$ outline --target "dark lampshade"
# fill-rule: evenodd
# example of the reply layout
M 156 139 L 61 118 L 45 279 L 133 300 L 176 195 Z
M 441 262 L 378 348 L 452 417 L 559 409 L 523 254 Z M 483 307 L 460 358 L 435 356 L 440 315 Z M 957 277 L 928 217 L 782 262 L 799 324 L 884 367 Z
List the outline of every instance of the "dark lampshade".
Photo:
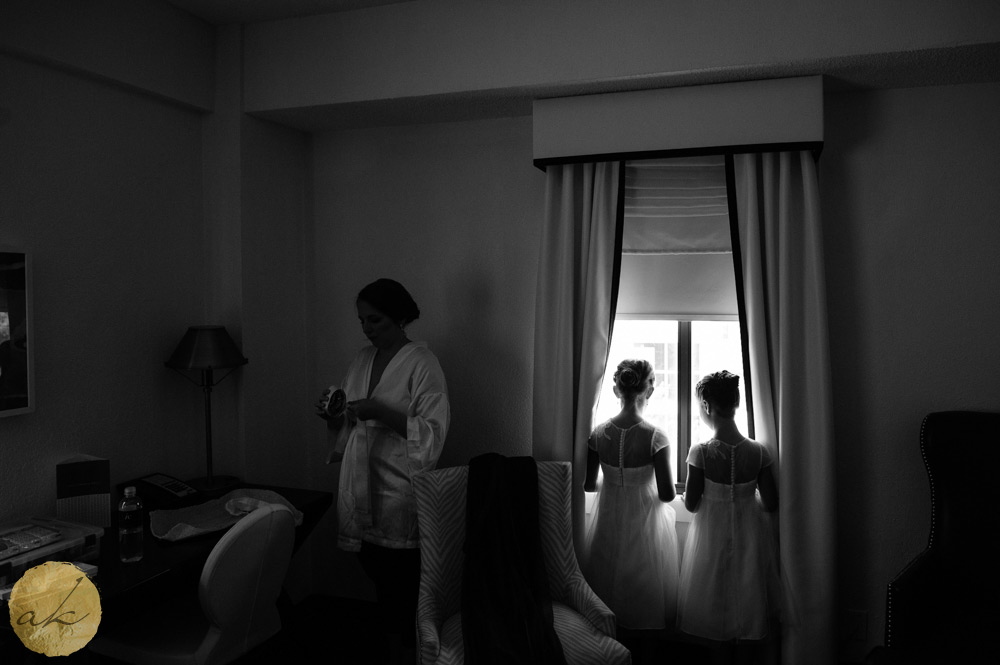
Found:
M 204 326 L 193 326 L 189 328 L 169 359 L 165 362 L 166 366 L 175 369 L 219 369 L 232 368 L 249 363 L 248 359 L 244 357 L 234 341 L 222 325 L 206 325 Z
M 186 376 L 185 370 L 200 370 L 200 381 L 195 384 L 203 388 L 205 407 L 206 457 L 207 477 L 190 480 L 188 484 L 200 491 L 223 491 L 238 484 L 238 479 L 233 476 L 216 476 L 213 472 L 212 443 L 211 394 L 213 388 L 236 368 L 249 363 L 224 327 L 220 325 L 191 326 L 164 365 Z M 213 375 L 216 369 L 229 369 L 227 373 L 217 380 Z

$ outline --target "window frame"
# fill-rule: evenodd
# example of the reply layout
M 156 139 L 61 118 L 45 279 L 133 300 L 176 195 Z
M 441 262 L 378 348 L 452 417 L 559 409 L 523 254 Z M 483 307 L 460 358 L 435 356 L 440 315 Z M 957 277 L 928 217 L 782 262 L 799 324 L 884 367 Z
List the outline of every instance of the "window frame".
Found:
M 616 313 L 615 321 L 626 320 L 674 321 L 678 323 L 677 351 L 678 356 L 677 367 L 677 418 L 677 439 L 675 443 L 677 476 L 675 480 L 675 489 L 678 495 L 682 494 L 686 487 L 687 466 L 686 461 L 691 445 L 693 402 L 692 391 L 683 387 L 693 385 L 692 368 L 692 323 L 696 321 L 740 321 L 739 315 L 719 314 L 664 314 L 646 313 L 640 314 Z M 745 345 L 741 344 L 741 355 L 745 364 Z M 748 418 L 752 419 L 751 405 L 747 402 Z

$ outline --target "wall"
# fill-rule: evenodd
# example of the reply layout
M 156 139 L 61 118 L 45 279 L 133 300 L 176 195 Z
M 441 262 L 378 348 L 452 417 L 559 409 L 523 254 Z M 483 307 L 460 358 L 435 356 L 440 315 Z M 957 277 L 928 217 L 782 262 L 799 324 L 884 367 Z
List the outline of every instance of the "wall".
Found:
M 242 122 L 242 276 L 243 351 L 251 360 L 242 374 L 243 416 L 243 450 L 247 479 L 279 485 L 303 487 L 308 477 L 309 459 L 307 455 L 308 425 L 314 425 L 311 407 L 318 393 L 310 383 L 312 360 L 308 329 L 315 300 L 309 284 L 312 278 L 312 225 L 308 213 L 308 137 L 287 128 L 247 118 Z
M 0 79 L 4 91 L 0 114 L 0 242 L 24 248 L 33 257 L 36 405 L 35 413 L 0 419 L 0 521 L 22 515 L 55 513 L 55 463 L 76 454 L 87 453 L 110 458 L 113 483 L 156 469 L 188 477 L 204 463 L 200 391 L 162 365 L 187 327 L 203 315 L 204 252 L 201 222 L 201 119 L 198 114 L 94 80 L 0 54 Z
M 919 451 L 919 425 L 927 412 L 956 409 L 1000 411 L 1000 357 L 992 349 L 1000 320 L 996 299 L 995 249 L 1000 246 L 1000 192 L 995 184 L 1000 170 L 1000 113 L 1000 84 L 983 84 L 829 95 L 826 112 L 826 143 L 819 166 L 826 248 L 838 474 L 838 543 L 840 607 L 868 611 L 867 638 L 854 640 L 843 634 L 845 654 L 857 656 L 884 640 L 885 584 L 926 546 L 929 529 L 929 484 Z
M 193 16 L 159 0 L 88 0 L 82 3 L 75 0 L 5 0 L 0 7 L 0 50 L 36 59 L 52 66 L 82 73 L 198 110 L 212 109 L 214 70 L 210 65 L 215 47 L 212 27 Z
M 215 398 L 220 404 L 218 461 L 232 472 L 249 481 L 302 487 L 306 476 L 305 427 L 312 397 L 307 378 L 311 373 L 307 335 L 310 291 L 302 286 L 309 282 L 311 259 L 311 216 L 309 212 L 309 138 L 300 132 L 249 117 L 242 113 L 242 26 L 233 25 L 216 28 L 214 112 L 203 121 L 204 150 L 205 244 L 208 255 L 208 311 L 212 321 L 225 324 L 250 361 L 219 389 Z
M 357 321 L 353 300 L 362 286 L 382 276 L 398 279 L 410 290 L 421 310 L 421 317 L 409 327 L 411 338 L 426 340 L 439 358 L 448 382 L 453 417 L 440 466 L 464 464 L 474 455 L 493 450 L 509 455 L 530 454 L 532 359 L 536 269 L 545 175 L 531 164 L 531 119 L 514 119 L 321 133 L 314 139 L 315 207 L 315 397 L 327 385 L 340 382 L 354 353 L 367 344 Z M 316 418 L 309 456 L 314 484 L 336 488 L 338 467 L 316 463 L 325 456 L 324 427 Z M 352 576 L 353 559 L 329 550 L 326 561 L 344 565 L 328 583 L 338 593 L 367 593 L 365 577 L 358 568 Z M 335 522 L 331 514 L 324 528 L 331 530 Z
M 0 184 L 0 241 L 32 252 L 35 280 L 36 413 L 0 420 L 0 518 L 55 512 L 55 462 L 82 452 L 110 458 L 113 484 L 157 469 L 185 479 L 206 473 L 203 392 L 162 365 L 189 324 L 224 323 L 251 361 L 212 391 L 214 471 L 260 482 L 299 486 L 306 485 L 306 424 L 312 424 L 307 302 L 311 245 L 308 138 L 298 132 L 242 115 L 242 30 L 238 25 L 215 29 L 162 3 L 98 0 L 85 6 L 54 0 L 33 6 L 18 1 L 3 5 L 0 54 L 0 79 L 6 94 L 0 108 L 0 168 L 7 175 Z M 301 592 L 311 571 L 308 547 L 296 563 L 293 585 Z
M 212 391 L 214 471 L 270 483 L 302 484 L 306 462 L 302 439 L 309 402 L 305 302 L 308 239 L 308 140 L 300 133 L 242 115 L 242 27 L 214 28 L 167 4 L 148 0 L 95 0 L 85 6 L 63 0 L 27 3 L 16 0 L 3 5 L 0 51 L 16 55 L 4 58 L 5 107 L 3 133 L 5 172 L 19 175 L 8 179 L 1 241 L 24 246 L 35 254 L 38 414 L 0 422 L 0 446 L 8 456 L 25 449 L 43 451 L 30 459 L 45 475 L 21 475 L 30 486 L 9 509 L 12 513 L 53 513 L 53 462 L 80 451 L 111 456 L 113 483 L 157 469 L 185 478 L 205 474 L 203 393 L 161 365 L 189 324 L 224 323 L 252 362 Z M 66 402 L 87 415 L 62 424 L 41 413 L 58 405 L 67 416 Z M 90 350 L 86 341 L 84 326 L 100 329 Z M 67 307 L 43 289 L 56 283 Z M 75 397 L 52 400 L 53 389 Z M 85 350 L 87 363 L 68 355 Z

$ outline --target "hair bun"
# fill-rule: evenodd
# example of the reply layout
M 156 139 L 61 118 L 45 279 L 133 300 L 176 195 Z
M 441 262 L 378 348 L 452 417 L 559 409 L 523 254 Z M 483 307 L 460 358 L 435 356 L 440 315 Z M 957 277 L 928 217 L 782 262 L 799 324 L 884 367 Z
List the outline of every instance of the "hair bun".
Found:
M 620 362 L 614 375 L 614 380 L 620 398 L 631 401 L 646 391 L 647 387 L 652 385 L 653 379 L 653 366 L 645 359 L 627 359 Z
M 734 412 L 739 402 L 739 385 L 740 377 L 726 370 L 722 370 L 705 376 L 696 384 L 696 393 L 700 399 L 704 399 L 723 412 Z
M 622 386 L 629 387 L 636 387 L 639 383 L 639 376 L 632 368 L 625 368 L 620 375 L 620 382 Z

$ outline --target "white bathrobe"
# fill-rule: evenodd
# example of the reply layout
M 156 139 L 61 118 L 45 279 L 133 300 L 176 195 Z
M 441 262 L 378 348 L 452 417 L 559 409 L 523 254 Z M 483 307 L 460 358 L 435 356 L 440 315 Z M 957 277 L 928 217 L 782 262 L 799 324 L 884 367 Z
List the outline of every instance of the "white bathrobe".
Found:
M 445 378 L 437 359 L 424 342 L 409 342 L 392 358 L 369 397 L 407 415 L 407 435 L 405 439 L 385 424 L 375 419 L 360 421 L 331 433 L 335 449 L 344 450 L 339 480 L 338 507 L 339 528 L 338 547 L 348 551 L 359 551 L 363 540 L 389 548 L 419 548 L 416 506 L 411 480 L 416 473 L 434 468 L 442 450 L 450 419 L 450 409 Z M 360 351 L 352 362 L 343 385 L 348 401 L 368 398 L 368 386 L 376 347 L 368 346 Z

